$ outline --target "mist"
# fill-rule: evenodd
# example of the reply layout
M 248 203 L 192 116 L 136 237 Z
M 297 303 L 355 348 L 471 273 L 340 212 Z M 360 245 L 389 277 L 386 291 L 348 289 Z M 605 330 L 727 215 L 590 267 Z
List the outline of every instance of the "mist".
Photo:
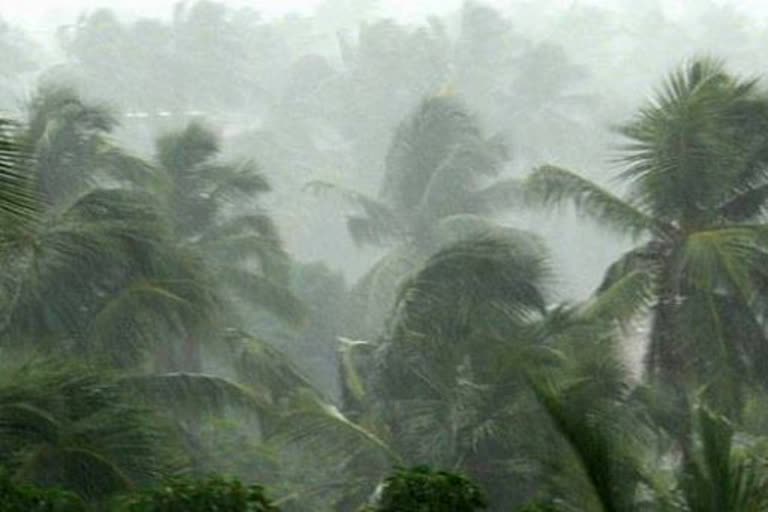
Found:
M 768 87 L 763 55 L 768 36 L 768 5 L 761 1 L 481 0 L 30 0 L 0 0 L 0 446 L 0 498 L 22 510 L 48 501 L 74 511 L 218 510 L 215 500 L 239 499 L 231 510 L 338 511 L 682 511 L 740 512 L 768 510 L 768 395 L 768 217 Z

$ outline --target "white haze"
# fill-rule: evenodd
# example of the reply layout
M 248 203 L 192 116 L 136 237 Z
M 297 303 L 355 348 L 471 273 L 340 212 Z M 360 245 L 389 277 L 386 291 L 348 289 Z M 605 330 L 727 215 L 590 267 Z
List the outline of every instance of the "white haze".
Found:
M 574 7 L 593 5 L 625 15 L 628 27 L 626 37 L 654 45 L 644 68 L 633 67 L 632 62 L 620 67 L 620 73 L 610 76 L 610 88 L 621 88 L 624 111 L 617 113 L 619 121 L 637 105 L 659 79 L 684 57 L 705 53 L 727 58 L 731 69 L 750 73 L 761 68 L 756 48 L 722 48 L 730 43 L 727 22 L 745 25 L 754 33 L 763 33 L 768 17 L 768 3 L 764 0 L 742 0 L 735 2 L 712 0 L 482 0 L 478 2 L 495 7 L 530 35 L 534 34 L 544 41 L 561 27 L 550 26 L 550 20 Z M 590 223 L 568 219 L 555 216 L 547 221 L 526 219 L 526 214 L 516 213 L 517 221 L 524 217 L 525 226 L 544 233 L 554 254 L 566 296 L 583 295 L 592 288 L 607 264 L 611 262 L 621 249 L 621 242 L 615 236 L 604 234 Z M 334 9 L 324 25 L 328 37 L 333 38 L 337 24 L 348 27 L 363 15 L 372 18 L 389 17 L 416 24 L 422 23 L 428 15 L 448 16 L 460 8 L 463 0 L 255 0 L 221 0 L 231 7 L 246 7 L 256 10 L 269 20 L 292 14 L 313 15 L 332 3 Z M 147 17 L 170 19 L 176 0 L 0 0 L 0 18 L 17 26 L 47 47 L 55 50 L 55 28 L 76 22 L 78 15 L 107 7 L 125 20 Z M 322 259 L 354 280 L 374 262 L 374 254 L 354 248 L 345 234 L 341 219 L 314 223 L 302 218 L 293 222 L 293 205 L 284 212 L 276 211 L 283 235 L 292 253 L 302 260 Z M 711 6 L 732 7 L 739 20 L 724 20 L 722 33 L 712 33 L 715 47 L 665 47 L 654 40 L 654 34 L 631 32 L 631 23 L 637 12 L 659 5 L 667 17 L 680 23 L 693 25 Z M 603 73 L 604 59 L 612 59 L 614 66 L 622 57 L 622 47 L 601 47 L 602 40 L 596 39 L 596 45 L 577 57 L 597 75 Z M 355 10 L 363 4 L 374 7 L 356 15 Z M 571 35 L 565 30 L 554 37 L 558 41 Z M 591 161 L 583 167 L 600 168 L 600 162 Z M 520 168 L 532 163 L 522 160 L 516 164 Z M 595 33 L 600 30 L 599 21 L 595 23 Z M 29 85 L 33 86 L 36 77 L 30 77 Z M 371 191 L 376 184 L 365 184 Z M 568 236 L 560 235 L 570 229 Z
M 48 32 L 66 20 L 74 20 L 79 13 L 107 7 L 124 16 L 169 17 L 177 0 L 0 0 L 0 16 L 8 21 L 20 24 L 28 30 L 39 33 Z M 380 0 L 377 14 L 412 21 L 430 14 L 441 14 L 455 9 L 461 5 L 461 0 Z M 768 15 L 768 2 L 761 0 L 740 0 L 733 2 L 722 0 L 710 2 L 706 0 L 641 0 L 643 5 L 661 4 L 668 15 L 674 18 L 685 18 L 687 12 L 696 11 L 696 7 L 709 4 L 722 5 L 731 5 L 753 18 Z M 221 2 L 232 7 L 248 7 L 259 11 L 266 17 L 280 16 L 292 13 L 309 14 L 322 4 L 324 0 L 225 0 Z M 639 3 L 634 0 L 538 0 L 527 4 L 538 9 L 565 9 L 576 4 L 588 4 L 618 8 Z M 513 0 L 490 0 L 484 3 L 503 9 L 525 2 Z M 356 0 L 349 0 L 350 5 Z

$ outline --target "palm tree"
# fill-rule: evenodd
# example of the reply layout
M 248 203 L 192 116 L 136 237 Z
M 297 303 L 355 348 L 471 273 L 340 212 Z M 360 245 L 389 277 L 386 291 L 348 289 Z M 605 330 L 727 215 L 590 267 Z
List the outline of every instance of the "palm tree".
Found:
M 97 186 L 103 186 L 118 177 L 140 172 L 147 167 L 142 161 L 123 152 L 109 137 L 118 124 L 115 114 L 106 106 L 85 102 L 76 91 L 70 88 L 46 84 L 40 88 L 30 102 L 23 140 L 34 154 L 34 174 L 41 199 L 48 206 L 54 208 L 68 205 L 85 192 Z
M 437 252 L 401 288 L 385 336 L 372 347 L 350 342 L 347 352 L 344 369 L 348 395 L 357 399 L 345 405 L 349 414 L 360 424 L 372 426 L 408 464 L 423 464 L 466 472 L 483 485 L 498 506 L 511 507 L 529 495 L 536 479 L 521 465 L 523 449 L 518 432 L 528 426 L 535 405 L 527 394 L 523 368 L 542 362 L 535 348 L 548 339 L 557 319 L 548 312 L 545 288 L 549 273 L 543 249 L 538 239 L 526 233 L 509 231 L 498 237 L 480 236 L 460 241 Z M 521 485 L 508 486 L 511 477 Z M 526 444 L 539 444 L 527 437 Z M 366 471 L 365 466 L 358 466 L 358 472 Z
M 626 185 L 627 193 L 622 198 L 573 173 L 553 166 L 540 167 L 527 179 L 526 188 L 531 199 L 537 204 L 554 205 L 571 201 L 581 211 L 616 231 L 634 236 L 641 244 L 623 255 L 608 271 L 597 293 L 626 304 L 625 314 L 634 314 L 648 306 L 653 320 L 645 366 L 651 377 L 679 383 L 690 377 L 705 382 L 717 380 L 721 389 L 730 389 L 730 397 L 725 399 L 733 408 L 739 401 L 731 384 L 735 375 L 761 380 L 760 372 L 755 371 L 765 360 L 765 337 L 759 323 L 764 311 L 765 229 L 762 222 L 767 190 L 765 170 L 768 152 L 763 133 L 768 125 L 768 101 L 755 80 L 743 80 L 727 74 L 719 62 L 701 58 L 672 73 L 655 99 L 619 130 L 627 140 L 620 160 L 627 166 L 618 178 Z
M 300 323 L 304 317 L 304 307 L 288 289 L 290 260 L 283 248 L 277 229 L 268 213 L 258 204 L 257 197 L 270 190 L 267 180 L 252 162 L 233 164 L 219 162 L 216 158 L 220 151 L 219 142 L 212 131 L 199 124 L 193 123 L 180 132 L 167 134 L 157 141 L 157 174 L 139 177 L 138 186 L 149 185 L 170 220 L 174 244 L 182 252 L 196 255 L 204 264 L 210 277 L 215 277 L 209 284 L 219 304 L 217 319 L 212 325 L 216 329 L 241 326 L 236 313 L 250 313 L 255 309 L 263 309 L 290 323 Z M 200 370 L 198 336 L 211 333 L 190 331 L 186 337 L 186 359 L 193 369 Z
M 147 174 L 148 165 L 122 151 L 107 138 L 114 121 L 106 110 L 83 103 L 72 90 L 44 89 L 32 102 L 30 121 L 18 138 L 30 150 L 30 158 L 17 158 L 14 164 L 30 190 L 23 196 L 38 213 L 33 222 L 17 222 L 6 232 L 2 255 L 5 270 L 0 278 L 4 295 L 4 310 L 0 324 L 4 345 L 50 347 L 92 357 L 107 358 L 111 364 L 126 365 L 141 363 L 147 349 L 161 339 L 179 336 L 184 325 L 205 320 L 214 303 L 202 276 L 206 275 L 200 260 L 174 246 L 169 226 L 153 198 L 144 192 L 120 187 L 120 180 Z
M 348 217 L 349 232 L 357 243 L 392 248 L 361 280 L 357 287 L 367 316 L 367 334 L 381 328 L 382 321 L 393 304 L 398 283 L 410 272 L 415 271 L 436 250 L 456 240 L 497 229 L 485 216 L 509 205 L 509 184 L 506 180 L 492 181 L 501 171 L 507 155 L 500 141 L 485 136 L 459 99 L 446 95 L 427 97 L 399 127 L 393 137 L 386 160 L 386 170 L 378 200 L 363 194 L 316 182 L 311 186 L 339 191 L 359 208 L 359 212 Z
M 11 244 L 6 244 L 2 257 L 7 266 L 1 278 L 7 299 L 2 327 L 4 343 L 17 346 L 47 347 L 88 357 L 107 357 L 111 363 L 122 366 L 141 363 L 146 351 L 164 337 L 178 336 L 183 324 L 204 320 L 213 305 L 210 293 L 199 285 L 200 263 L 172 249 L 162 217 L 149 196 L 124 190 L 92 190 L 58 215 L 49 214 Z

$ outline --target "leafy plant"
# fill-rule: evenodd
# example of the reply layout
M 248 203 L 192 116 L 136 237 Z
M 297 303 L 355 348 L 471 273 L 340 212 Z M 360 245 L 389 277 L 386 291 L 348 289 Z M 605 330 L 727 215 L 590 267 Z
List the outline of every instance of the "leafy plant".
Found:
M 44 489 L 30 485 L 14 483 L 11 479 L 9 474 L 4 469 L 0 474 L 0 512 L 85 512 L 86 508 L 84 503 L 73 493 L 57 489 Z
M 385 480 L 379 503 L 372 508 L 372 512 L 470 512 L 486 508 L 487 504 L 484 495 L 477 485 L 462 476 L 443 471 L 434 471 L 425 466 L 418 466 L 411 469 L 398 468 L 396 473 Z
M 266 496 L 263 487 L 256 485 L 246 485 L 237 480 L 229 480 L 218 477 L 213 477 L 206 480 L 197 480 L 181 479 L 171 480 L 161 487 L 141 492 L 127 498 L 119 509 L 122 512 L 209 512 L 213 511 L 226 512 L 280 512 Z

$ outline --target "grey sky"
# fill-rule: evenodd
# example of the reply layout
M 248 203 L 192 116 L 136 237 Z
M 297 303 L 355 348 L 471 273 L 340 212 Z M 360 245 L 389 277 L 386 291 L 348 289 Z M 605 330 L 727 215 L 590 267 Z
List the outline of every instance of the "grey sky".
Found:
M 74 18 L 80 11 L 108 7 L 125 14 L 163 17 L 169 15 L 176 0 L 0 0 L 0 17 L 30 27 L 40 28 L 58 25 Z M 427 13 L 449 10 L 461 4 L 461 0 L 381 0 L 382 10 L 387 14 L 405 18 L 420 17 Z M 227 4 L 233 6 L 250 6 L 270 16 L 280 15 L 290 12 L 310 12 L 324 0 L 223 0 Z M 768 13 L 768 3 L 764 0 L 740 0 L 729 2 L 718 0 L 714 3 L 730 3 L 736 5 L 746 14 L 762 16 Z M 543 4 L 564 8 L 576 2 L 607 5 L 635 0 L 539 0 L 538 4 Z M 676 15 L 684 15 L 685 7 L 710 0 L 660 0 L 670 13 Z M 517 3 L 513 0 L 484 0 L 488 3 L 503 7 Z

